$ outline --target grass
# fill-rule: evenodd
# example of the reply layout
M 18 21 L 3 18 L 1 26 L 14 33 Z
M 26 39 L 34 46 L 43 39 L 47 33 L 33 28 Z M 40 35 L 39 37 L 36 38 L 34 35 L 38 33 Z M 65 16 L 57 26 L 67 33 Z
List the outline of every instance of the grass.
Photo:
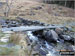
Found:
M 9 43 L 19 44 L 19 41 L 20 43 L 21 38 L 20 34 L 13 33 L 9 39 Z
M 10 55 L 10 54 L 14 55 L 18 52 L 17 51 L 15 48 L 11 48 L 1 47 L 0 48 L 1 52 L 0 50 L 0 55 Z
M 74 28 L 71 30 L 75 32 L 75 28 Z
M 16 46 L 18 45 L 21 46 L 22 44 L 25 48 L 26 46 L 26 42 L 25 44 L 24 37 L 26 36 L 19 34 L 21 33 L 14 33 L 10 36 L 8 44 L 9 43 L 13 43 L 17 45 L 10 48 L 2 47 L 0 47 L 1 52 L 0 50 L 0 55 L 2 56 L 6 55 L 4 56 L 8 55 L 6 56 L 15 56 L 24 55 L 25 56 L 26 55 L 28 51 L 26 47 L 25 49 L 27 50 L 20 49 Z M 0 42 L 1 45 L 6 44 L 8 43 L 6 43 Z M 22 43 L 21 42 L 20 44 L 21 40 L 23 40 Z M 24 40 L 24 44 L 23 42 Z M 26 51 L 26 52 L 25 53 L 25 51 Z
M 3 42 L 0 42 L 0 45 L 8 44 L 7 43 Z
M 75 33 L 75 26 L 72 26 L 72 31 L 74 31 Z
M 0 49 L 3 51 L 0 51 L 0 55 L 7 55 L 12 52 L 13 52 L 13 50 L 9 48 L 0 47 Z
M 5 34 L 3 34 L 3 32 L 0 31 L 0 39 L 2 36 L 3 38 Z

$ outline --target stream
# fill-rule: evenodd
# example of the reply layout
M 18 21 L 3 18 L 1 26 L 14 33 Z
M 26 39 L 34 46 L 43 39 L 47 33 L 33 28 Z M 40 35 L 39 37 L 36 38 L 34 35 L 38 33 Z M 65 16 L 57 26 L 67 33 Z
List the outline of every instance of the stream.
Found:
M 57 44 L 52 43 L 38 37 L 33 35 L 32 31 L 28 31 L 27 34 L 31 42 L 37 44 L 34 46 L 38 45 L 36 46 L 40 46 L 35 48 L 37 50 L 38 50 L 41 55 L 42 56 L 60 56 L 59 52 L 61 51 L 59 50 L 64 50 L 62 49 L 66 50 L 65 47 L 68 47 L 66 45 L 68 44 L 66 43 L 62 43 L 60 42 Z M 72 48 L 71 46 L 69 50 L 72 50 Z M 63 44 L 64 44 L 64 45 L 63 46 Z M 69 44 L 68 46 L 69 47 Z M 57 48 L 57 46 L 58 46 L 58 47 Z M 62 47 L 63 47 L 64 48 L 62 48 Z
M 71 38 L 71 36 L 67 35 L 64 33 L 64 34 L 58 34 L 58 33 L 56 33 L 56 31 L 54 29 L 48 29 L 48 30 L 47 29 L 41 30 L 40 31 L 37 30 L 37 31 L 25 31 L 28 37 L 28 38 L 30 40 L 30 46 L 31 44 L 34 46 L 33 49 L 34 51 L 39 51 L 39 53 L 41 56 L 60 56 L 60 52 L 61 50 L 65 50 L 67 51 L 70 50 L 70 51 L 75 51 L 75 49 L 74 49 L 75 47 L 73 49 L 74 44 L 71 44 L 71 41 L 73 43 L 74 42 L 74 38 Z M 10 20 L 8 21 L 8 20 L 6 20 L 6 23 L 9 23 L 7 24 L 8 25 L 8 27 L 4 25 L 4 23 L 2 23 L 2 25 L 4 30 L 3 31 L 6 31 L 8 29 L 8 31 L 11 29 L 11 27 L 14 29 L 15 28 L 15 31 L 22 30 L 25 29 L 25 26 L 30 26 L 30 25 L 34 25 L 35 26 L 36 25 L 36 26 L 39 26 L 39 25 L 43 27 L 44 26 L 46 27 L 47 26 L 47 24 L 45 25 L 45 23 L 40 23 L 38 21 L 28 21 L 28 20 L 24 20 L 24 19 L 20 18 L 20 20 L 22 21 L 21 23 L 23 24 L 23 26 L 22 25 L 19 25 L 19 22 L 17 22 L 18 24 L 16 25 L 16 23 L 11 23 L 14 22 L 14 20 L 13 21 L 10 21 Z M 0 44 L 0 47 L 12 48 L 11 47 L 15 46 L 13 43 L 9 43 L 9 44 L 7 43 L 7 44 L 2 45 Z M 16 46 L 16 48 L 20 48 L 20 46 Z M 12 27 L 12 25 L 15 26 L 15 27 Z M 16 27 L 18 26 L 18 28 L 15 28 Z M 2 21 L 2 22 L 5 22 L 5 21 Z M 44 31 L 47 33 L 44 33 Z M 74 25 L 74 23 L 72 25 Z M 45 31 L 45 30 L 47 30 L 47 31 Z M 10 29 L 7 28 L 10 28 Z M 36 28 L 34 27 L 34 28 Z M 21 28 L 19 29 L 19 28 Z M 43 34 L 45 34 L 43 35 Z M 14 25 L 13 24 L 14 24 Z M 57 26 L 57 25 L 56 25 Z M 33 29 L 33 28 L 32 28 Z M 73 36 L 74 37 L 74 36 Z M 5 40 L 6 41 L 6 40 Z M 71 56 L 71 55 L 70 56 Z

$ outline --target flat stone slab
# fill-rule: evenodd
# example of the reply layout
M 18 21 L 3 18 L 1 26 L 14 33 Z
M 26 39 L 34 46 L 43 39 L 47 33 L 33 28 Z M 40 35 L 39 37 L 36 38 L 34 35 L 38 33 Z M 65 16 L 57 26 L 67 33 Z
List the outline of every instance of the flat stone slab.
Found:
M 57 27 L 62 28 L 65 26 L 21 26 L 19 27 L 12 27 L 8 28 L 4 27 L 6 28 L 1 28 L 0 30 L 3 31 L 32 31 L 39 30 L 48 29 L 52 28 L 50 29 L 59 28 Z

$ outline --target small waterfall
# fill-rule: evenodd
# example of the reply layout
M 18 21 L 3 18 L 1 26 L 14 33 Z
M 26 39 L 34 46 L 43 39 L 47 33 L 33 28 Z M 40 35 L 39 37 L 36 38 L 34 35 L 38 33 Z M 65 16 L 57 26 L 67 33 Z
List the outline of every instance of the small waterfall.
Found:
M 32 34 L 32 31 L 27 31 L 27 34 L 30 40 L 34 41 L 38 41 L 38 38 Z
M 32 32 L 33 31 L 27 31 L 27 34 L 30 40 L 32 40 L 34 42 L 38 42 L 38 45 L 39 43 L 41 47 L 40 46 L 40 50 L 42 50 L 46 52 L 47 52 L 49 53 L 45 55 L 47 56 L 56 56 L 52 53 L 54 53 L 53 48 L 52 46 L 48 44 L 48 42 L 41 39 L 41 41 L 39 41 L 38 37 L 34 36 Z M 42 43 L 41 45 L 40 43 L 43 41 L 46 43 L 44 44 Z M 46 47 L 41 46 L 44 45 Z

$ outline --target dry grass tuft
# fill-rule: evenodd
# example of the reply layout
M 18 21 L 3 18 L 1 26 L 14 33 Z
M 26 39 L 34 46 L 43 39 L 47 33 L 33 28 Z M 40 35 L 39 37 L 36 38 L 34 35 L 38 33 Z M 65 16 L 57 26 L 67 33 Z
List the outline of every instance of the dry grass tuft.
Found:
M 18 33 L 13 33 L 9 39 L 9 41 L 10 43 L 19 44 L 19 43 L 21 39 L 21 35 Z

